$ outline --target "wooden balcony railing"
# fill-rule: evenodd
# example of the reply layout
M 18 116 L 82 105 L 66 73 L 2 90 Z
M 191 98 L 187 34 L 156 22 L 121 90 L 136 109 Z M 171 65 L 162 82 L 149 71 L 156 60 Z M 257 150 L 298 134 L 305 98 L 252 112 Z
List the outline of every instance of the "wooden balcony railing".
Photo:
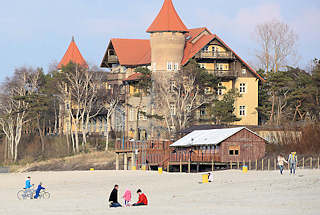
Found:
M 230 69 L 231 70 L 225 70 L 216 69 L 212 70 L 207 70 L 208 72 L 209 73 L 214 75 L 218 77 L 228 77 L 235 78 L 236 76 L 236 72 L 234 70 Z
M 195 57 L 197 58 L 208 59 L 234 59 L 235 57 L 231 51 L 216 52 L 215 50 L 215 52 L 209 51 L 203 51 L 199 52 Z
M 115 55 L 108 55 L 108 63 L 112 63 L 110 64 L 114 63 L 117 63 L 118 61 L 118 57 Z
M 195 153 L 191 153 L 191 159 L 190 157 L 190 153 L 188 152 L 183 153 L 179 152 L 175 152 L 177 153 L 171 153 L 170 156 L 170 162 L 189 162 L 187 161 L 196 162 L 210 162 L 214 161 L 216 162 L 221 160 L 220 157 L 221 156 L 217 153 L 201 153 L 199 154 Z

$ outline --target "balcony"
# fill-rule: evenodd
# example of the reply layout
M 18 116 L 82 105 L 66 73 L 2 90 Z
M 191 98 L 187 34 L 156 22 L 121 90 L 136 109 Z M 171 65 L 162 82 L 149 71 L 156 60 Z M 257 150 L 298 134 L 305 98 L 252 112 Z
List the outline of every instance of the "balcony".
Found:
M 110 64 L 114 64 L 118 63 L 118 57 L 115 55 L 108 55 L 108 63 Z
M 208 72 L 209 73 L 214 75 L 218 77 L 225 78 L 236 78 L 236 73 L 235 71 L 230 69 L 231 70 L 224 70 L 216 69 L 214 70 L 207 70 Z
M 197 56 L 194 56 L 198 59 L 235 59 L 235 57 L 231 51 L 216 52 L 215 50 L 215 52 L 209 51 L 202 51 L 195 55 Z

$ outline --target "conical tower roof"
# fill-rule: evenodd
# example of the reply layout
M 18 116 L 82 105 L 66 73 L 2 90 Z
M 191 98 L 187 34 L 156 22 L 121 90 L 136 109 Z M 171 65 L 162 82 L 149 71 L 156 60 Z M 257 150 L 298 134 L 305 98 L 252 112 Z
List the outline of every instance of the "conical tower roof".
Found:
M 188 32 L 187 28 L 182 21 L 176 11 L 172 2 L 172 0 L 165 0 L 163 5 L 159 13 L 156 18 L 147 30 L 148 33 L 157 32 L 170 32 L 174 31 L 181 32 Z
M 82 66 L 83 67 L 88 68 L 88 66 L 86 62 L 80 52 L 74 40 L 74 37 L 72 37 L 72 40 L 65 54 L 62 59 L 58 65 L 58 69 L 61 69 L 63 65 L 64 66 L 68 65 L 71 62 Z

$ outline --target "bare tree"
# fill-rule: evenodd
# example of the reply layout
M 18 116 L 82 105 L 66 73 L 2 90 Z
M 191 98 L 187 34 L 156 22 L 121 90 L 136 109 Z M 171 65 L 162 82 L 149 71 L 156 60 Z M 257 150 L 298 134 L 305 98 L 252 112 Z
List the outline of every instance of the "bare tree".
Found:
M 16 163 L 18 156 L 18 147 L 20 143 L 24 125 L 31 120 L 28 110 L 31 104 L 25 101 L 25 97 L 31 95 L 36 92 L 39 78 L 39 73 L 31 68 L 22 68 L 16 70 L 14 75 L 12 78 L 8 78 L 2 87 L 4 89 L 1 95 L 0 112 L 0 122 L 1 128 L 5 135 L 8 145 L 9 154 L 12 160 Z

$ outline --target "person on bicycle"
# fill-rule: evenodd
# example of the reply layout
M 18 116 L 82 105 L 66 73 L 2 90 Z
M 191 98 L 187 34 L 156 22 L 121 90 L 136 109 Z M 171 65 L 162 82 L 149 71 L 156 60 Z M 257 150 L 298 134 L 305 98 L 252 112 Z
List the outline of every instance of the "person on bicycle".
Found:
M 33 191 L 31 189 L 33 186 L 33 184 L 31 184 L 31 178 L 32 177 L 28 176 L 26 181 L 25 184 L 25 188 L 24 186 L 25 192 L 25 194 L 30 194 L 31 196 Z
M 42 182 L 40 182 L 36 190 L 36 195 L 35 193 L 34 199 L 37 199 L 38 198 L 41 191 L 42 190 L 43 190 L 46 188 L 42 187 Z

